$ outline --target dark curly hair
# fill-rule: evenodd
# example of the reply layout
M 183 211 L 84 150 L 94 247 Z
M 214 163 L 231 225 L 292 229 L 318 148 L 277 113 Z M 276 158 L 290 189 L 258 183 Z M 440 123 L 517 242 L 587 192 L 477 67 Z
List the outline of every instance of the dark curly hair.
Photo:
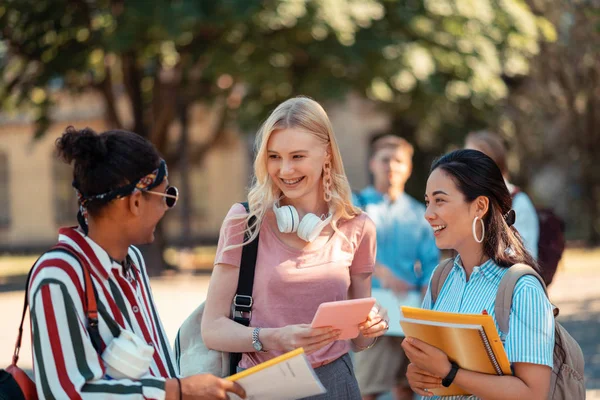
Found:
M 69 164 L 74 163 L 73 180 L 73 186 L 84 196 L 90 196 L 105 193 L 124 185 L 135 181 L 150 173 L 158 167 L 160 162 L 160 155 L 151 142 L 137 134 L 123 130 L 110 130 L 99 134 L 88 128 L 79 130 L 70 125 L 56 141 L 57 155 Z M 94 215 L 100 211 L 107 203 L 100 200 L 90 201 L 86 207 L 89 214 Z

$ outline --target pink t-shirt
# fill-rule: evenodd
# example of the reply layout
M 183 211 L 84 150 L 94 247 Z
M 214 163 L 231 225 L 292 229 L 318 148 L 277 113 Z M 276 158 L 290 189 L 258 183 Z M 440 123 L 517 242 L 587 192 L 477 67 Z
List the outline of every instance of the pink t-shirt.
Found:
M 250 327 L 275 328 L 298 324 L 310 324 L 319 305 L 324 302 L 346 300 L 350 284 L 350 274 L 373 273 L 376 253 L 376 233 L 374 224 L 364 212 L 350 220 L 337 222 L 339 231 L 345 235 L 348 241 L 338 233 L 334 233 L 327 243 L 318 249 L 304 250 L 296 249 L 284 243 L 276 234 L 267 219 L 275 219 L 273 212 L 268 212 L 261 226 L 253 290 L 253 306 Z M 215 260 L 215 264 L 227 264 L 240 267 L 242 247 L 223 251 L 227 246 L 241 243 L 243 238 L 244 220 L 239 218 L 228 222 L 228 217 L 247 214 L 242 204 L 233 204 L 222 226 Z M 336 359 L 350 350 L 350 341 L 337 341 L 307 356 L 313 366 Z M 281 355 L 278 351 L 244 353 L 239 367 L 247 368 Z

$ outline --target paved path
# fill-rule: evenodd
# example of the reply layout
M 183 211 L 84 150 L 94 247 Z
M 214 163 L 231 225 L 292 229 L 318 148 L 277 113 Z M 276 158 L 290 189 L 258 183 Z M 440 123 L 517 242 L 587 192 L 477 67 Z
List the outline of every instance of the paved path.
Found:
M 586 385 L 588 389 L 588 399 L 600 399 L 600 270 L 586 269 L 568 273 L 561 270 L 556 278 L 556 283 L 552 285 L 550 291 L 553 302 L 561 309 L 561 320 L 569 331 L 578 341 L 582 347 L 586 358 Z M 176 276 L 153 279 L 152 284 L 155 299 L 169 338 L 173 340 L 180 324 L 198 304 L 205 299 L 209 280 L 208 275 L 192 276 Z M 10 362 L 19 319 L 21 314 L 23 291 L 7 291 L 0 294 L 0 309 L 2 313 L 0 336 L 0 366 L 3 367 Z M 28 323 L 26 329 L 21 357 L 20 366 L 24 368 L 31 368 L 31 356 Z M 380 399 L 391 400 L 391 396 L 387 395 Z

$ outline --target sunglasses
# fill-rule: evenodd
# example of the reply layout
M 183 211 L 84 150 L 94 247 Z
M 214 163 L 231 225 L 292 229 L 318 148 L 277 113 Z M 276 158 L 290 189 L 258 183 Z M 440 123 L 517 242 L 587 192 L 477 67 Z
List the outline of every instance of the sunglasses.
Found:
M 143 192 L 147 193 L 161 196 L 165 198 L 165 202 L 168 208 L 171 208 L 175 206 L 177 202 L 178 198 L 178 190 L 176 187 L 172 186 L 168 186 L 165 191 L 164 193 L 152 191 L 153 190 L 146 190 Z

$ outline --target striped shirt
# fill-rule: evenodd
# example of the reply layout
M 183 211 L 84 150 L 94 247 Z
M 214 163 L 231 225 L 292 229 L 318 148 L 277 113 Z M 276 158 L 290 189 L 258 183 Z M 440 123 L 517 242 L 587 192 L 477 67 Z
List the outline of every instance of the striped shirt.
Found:
M 87 328 L 87 318 L 84 310 L 85 286 L 82 267 L 74 257 L 61 250 L 52 250 L 41 257 L 33 268 L 29 289 L 35 381 L 40 399 L 165 399 L 165 378 L 174 377 L 178 374 L 169 343 L 154 303 L 143 259 L 138 249 L 130 246 L 128 254 L 132 262 L 130 271 L 124 271 L 120 264 L 111 260 L 107 252 L 75 228 L 64 228 L 59 231 L 59 242 L 68 244 L 87 260 L 91 268 L 90 275 L 98 294 L 99 331 L 103 346 L 107 346 L 114 337 L 101 314 L 109 315 L 120 327 L 136 334 L 155 349 L 153 359 L 148 371 L 140 380 L 113 379 L 105 375 L 105 366 L 93 346 Z
M 432 308 L 431 287 L 430 285 L 423 302 L 422 308 L 439 311 L 470 314 L 480 314 L 485 310 L 494 320 L 509 360 L 512 363 L 520 362 L 553 366 L 554 332 L 554 326 L 553 307 L 547 297 L 539 281 L 533 276 L 523 276 L 518 280 L 513 293 L 513 300 L 509 318 L 509 333 L 501 332 L 496 320 L 494 307 L 497 291 L 501 280 L 508 269 L 500 267 L 490 259 L 481 265 L 475 267 L 468 281 L 459 256 L 454 260 L 454 267 L 443 285 L 435 303 Z M 475 399 L 475 396 L 445 396 L 444 399 Z

